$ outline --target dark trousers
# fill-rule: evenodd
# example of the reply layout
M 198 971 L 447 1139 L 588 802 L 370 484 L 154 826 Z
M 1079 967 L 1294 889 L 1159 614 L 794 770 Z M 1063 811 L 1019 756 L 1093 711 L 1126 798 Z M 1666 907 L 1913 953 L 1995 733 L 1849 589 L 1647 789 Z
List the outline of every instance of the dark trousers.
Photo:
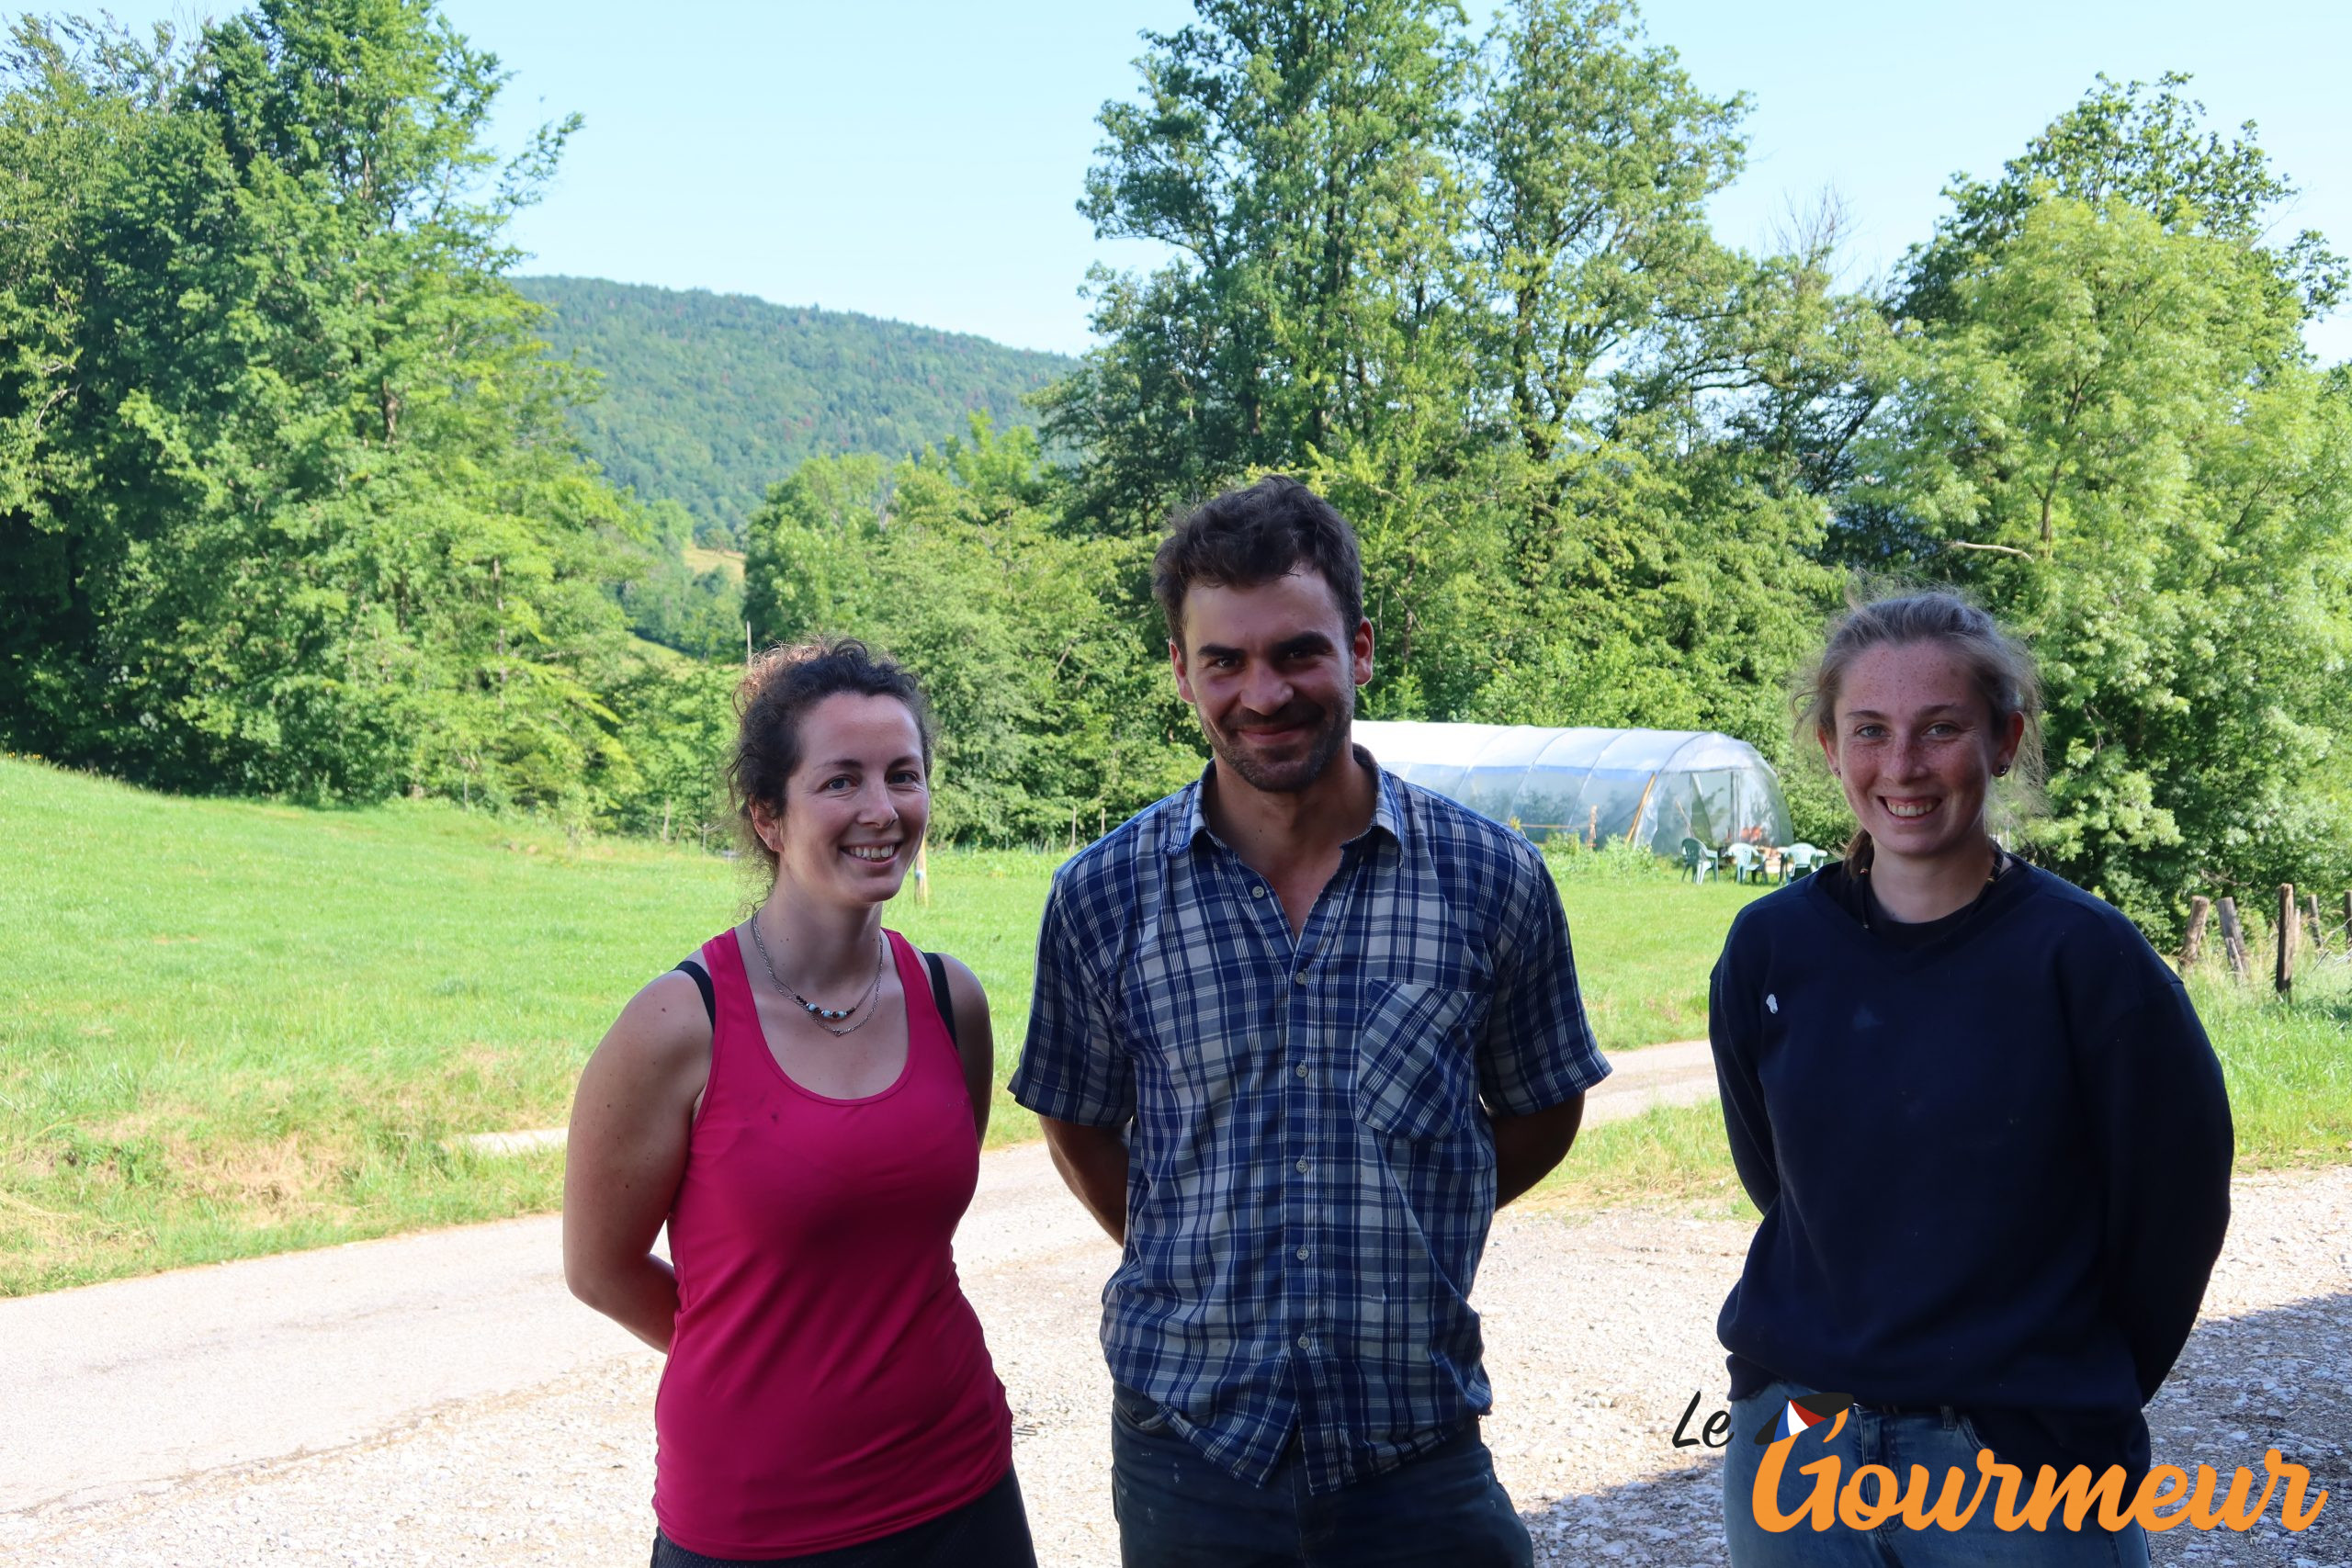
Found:
M 835 1550 L 782 1559 L 747 1560 L 713 1558 L 687 1551 L 657 1532 L 650 1568 L 1037 1568 L 1023 1504 L 1015 1472 L 1009 1467 L 1003 1478 L 979 1498 L 950 1512 L 887 1537 Z
M 1442 1446 L 1398 1469 L 1329 1495 L 1309 1493 L 1303 1460 L 1294 1449 L 1261 1487 L 1239 1481 L 1199 1455 L 1148 1398 L 1121 1387 L 1115 1390 L 1113 1426 L 1114 1502 L 1126 1568 L 1532 1568 L 1532 1540 L 1493 1471 L 1491 1457 L 1473 1424 Z

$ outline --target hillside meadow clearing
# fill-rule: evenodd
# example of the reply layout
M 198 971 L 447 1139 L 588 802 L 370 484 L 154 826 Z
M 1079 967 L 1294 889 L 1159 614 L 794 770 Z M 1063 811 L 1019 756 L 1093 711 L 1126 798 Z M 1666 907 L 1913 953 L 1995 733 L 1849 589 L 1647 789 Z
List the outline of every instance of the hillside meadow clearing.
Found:
M 419 802 L 344 812 L 159 795 L 28 761 L 0 759 L 0 836 L 10 847 L 0 908 L 0 1294 L 18 1294 L 179 1266 L 552 1209 L 560 1200 L 560 1154 L 477 1155 L 466 1134 L 562 1124 L 580 1065 L 627 994 L 748 909 L 755 890 L 741 863 L 653 842 L 600 838 L 574 847 L 555 829 Z M 1627 874 L 1609 857 L 1569 858 L 1560 876 L 1593 1026 L 1609 1051 L 1704 1034 L 1706 977 L 1732 914 L 1760 890 Z M 2245 1167 L 2352 1160 L 2352 990 L 2340 964 L 2311 973 L 2292 1009 L 2208 986 L 2199 1001 L 2230 1070 Z M 948 851 L 933 856 L 931 902 L 902 896 L 887 919 L 921 945 L 956 953 L 978 974 L 994 1001 L 1001 1084 L 1025 1027 L 1034 931 L 1058 853 Z M 1712 1106 L 1655 1111 L 1589 1132 L 1536 1201 L 1552 1203 L 1668 1201 L 1718 1213 L 1742 1209 Z M 1035 1120 L 1000 1094 L 989 1134 L 992 1145 L 1035 1136 Z

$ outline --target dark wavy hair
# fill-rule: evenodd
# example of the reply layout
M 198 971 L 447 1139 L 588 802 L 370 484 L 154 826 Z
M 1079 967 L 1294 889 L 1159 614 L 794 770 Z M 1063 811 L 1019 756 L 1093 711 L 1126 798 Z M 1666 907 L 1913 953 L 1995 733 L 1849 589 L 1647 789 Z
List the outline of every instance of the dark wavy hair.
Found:
M 727 771 L 730 796 L 746 848 L 757 853 L 774 874 L 778 858 L 759 838 L 752 825 L 752 807 L 756 803 L 773 816 L 783 815 L 787 780 L 802 761 L 800 721 L 809 708 L 829 696 L 843 694 L 893 697 L 902 703 L 916 720 L 928 774 L 934 739 L 928 702 L 915 676 L 903 666 L 855 638 L 815 638 L 769 649 L 751 662 L 737 691 L 738 734 Z
M 1836 707 L 1847 674 L 1860 656 L 1876 647 L 1932 641 L 1951 649 L 1964 663 L 1997 728 L 2016 714 L 2026 720 L 2012 768 L 2020 790 L 2030 796 L 2041 779 L 2041 689 L 2033 657 L 2021 642 L 2006 632 L 1990 614 L 1950 591 L 1903 591 L 1879 598 L 1850 600 L 1848 611 L 1832 623 L 1822 654 L 1801 672 L 1795 686 L 1796 738 L 1801 749 L 1808 739 L 1834 742 Z M 1867 864 L 1871 842 L 1866 830 L 1858 828 L 1845 850 L 1854 864 Z
M 1170 638 L 1181 642 L 1184 597 L 1193 584 L 1249 588 L 1276 581 L 1302 566 L 1314 568 L 1329 585 L 1350 635 L 1363 617 L 1363 572 L 1357 538 L 1349 524 L 1329 502 L 1295 479 L 1271 474 L 1248 486 L 1227 491 L 1178 521 L 1158 550 L 1153 566 L 1153 592 L 1165 617 Z

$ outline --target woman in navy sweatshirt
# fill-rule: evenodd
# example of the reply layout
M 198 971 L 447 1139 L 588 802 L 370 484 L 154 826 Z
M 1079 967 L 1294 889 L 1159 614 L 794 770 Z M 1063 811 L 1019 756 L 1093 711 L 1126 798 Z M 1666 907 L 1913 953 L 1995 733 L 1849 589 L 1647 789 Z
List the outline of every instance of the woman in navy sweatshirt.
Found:
M 1804 1425 L 1804 1397 L 1834 1390 L 1835 1418 L 1805 1428 L 1785 1459 L 1776 1508 L 1804 1513 L 1822 1475 L 1801 1467 L 1835 1454 L 1846 1482 L 1863 1465 L 1883 1465 L 1906 1487 L 1917 1464 L 1939 1492 L 1955 1466 L 1974 1495 L 1980 1449 L 2021 1471 L 2024 1501 L 2041 1468 L 2123 1469 L 2125 1507 L 2150 1461 L 2143 1407 L 2161 1384 L 2190 1330 L 2226 1226 L 2233 1135 L 2221 1069 L 2181 985 L 2130 921 L 2104 902 L 2004 852 L 1987 829 L 1992 782 L 2038 760 L 2039 690 L 2030 658 L 1984 613 L 1946 593 L 1924 593 L 1862 605 L 1839 622 L 1812 678 L 1801 728 L 1815 736 L 1860 823 L 1844 861 L 1749 906 L 1734 923 L 1713 979 L 1710 1026 L 1729 1140 L 1744 1186 L 1763 1216 L 1718 1325 L 1731 1370 L 1734 1425 L 1726 1469 L 1726 1538 L 1734 1565 L 2146 1564 L 2139 1526 L 1999 1529 L 1996 1481 L 1961 1530 L 1904 1525 L 1763 1528 L 1754 1489 L 1769 1438 Z

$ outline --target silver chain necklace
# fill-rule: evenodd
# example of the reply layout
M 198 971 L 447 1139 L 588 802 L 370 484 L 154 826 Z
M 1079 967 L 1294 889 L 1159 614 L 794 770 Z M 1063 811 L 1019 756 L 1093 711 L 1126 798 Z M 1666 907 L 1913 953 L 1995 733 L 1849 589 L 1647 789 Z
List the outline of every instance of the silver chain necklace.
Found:
M 841 1029 L 831 1025 L 866 1007 L 877 995 L 888 941 L 877 933 L 876 964 L 867 992 L 848 1009 L 831 1010 L 814 1004 L 779 978 L 758 924 L 759 916 L 764 909 L 763 904 L 749 920 L 753 941 L 773 985 L 807 1012 L 822 1029 L 838 1039 L 861 1029 L 875 1014 L 875 1010 L 867 1010 L 857 1021 Z

